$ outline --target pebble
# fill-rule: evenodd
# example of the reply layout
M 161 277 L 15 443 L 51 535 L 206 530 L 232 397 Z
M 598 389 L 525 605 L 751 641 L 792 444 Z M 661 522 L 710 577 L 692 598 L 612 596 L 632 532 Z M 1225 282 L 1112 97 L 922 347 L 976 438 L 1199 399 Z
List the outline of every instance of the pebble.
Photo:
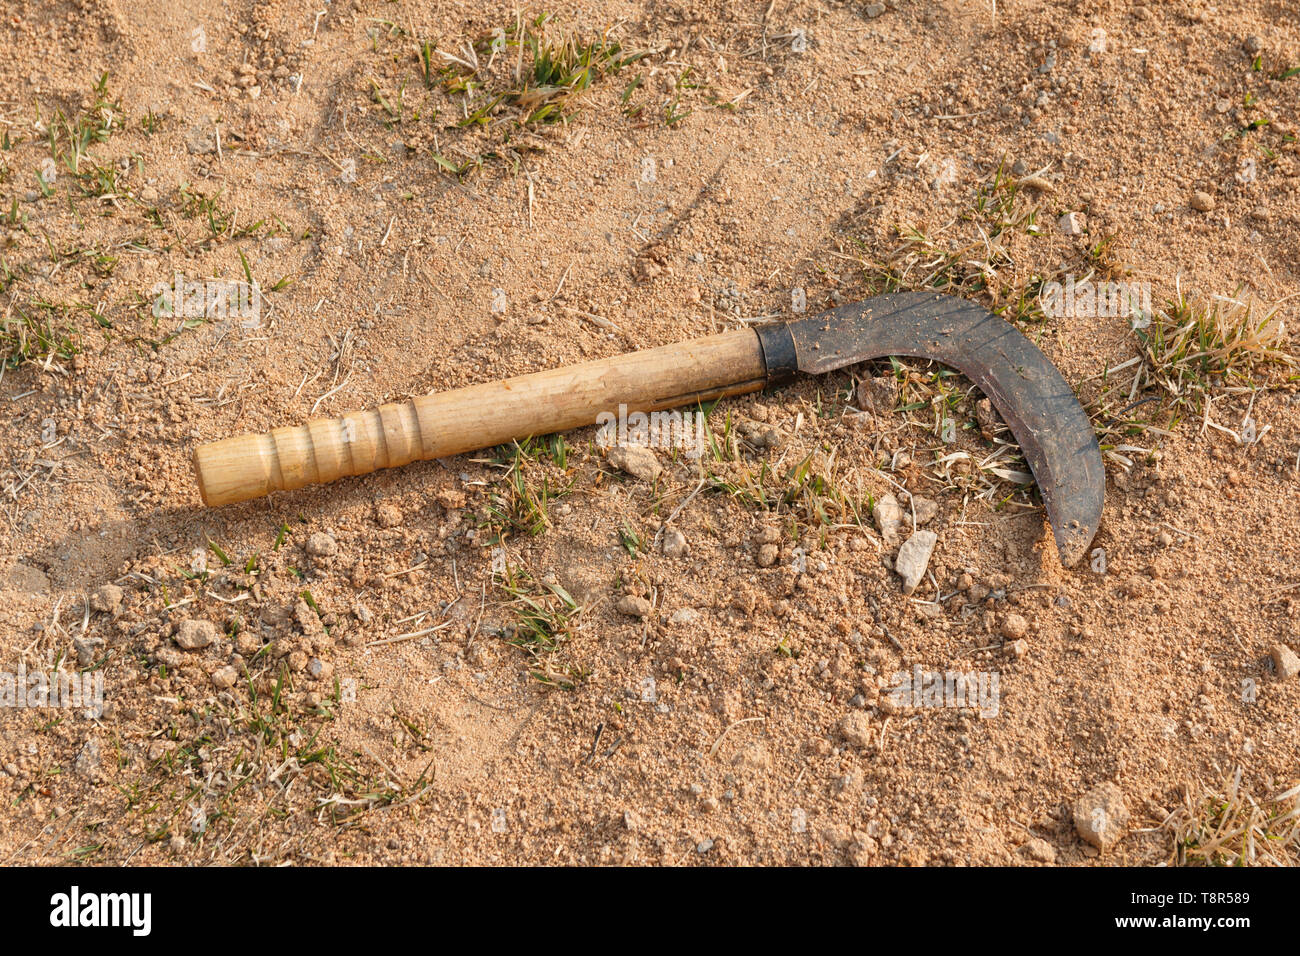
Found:
M 1026 855 L 1039 862 L 1052 863 L 1056 862 L 1056 849 L 1044 839 L 1034 838 L 1027 842 L 1022 848 Z
M 254 657 L 263 648 L 263 642 L 258 636 L 247 631 L 242 631 L 235 637 L 234 646 L 236 653 L 246 658 Z
M 653 609 L 649 600 L 633 595 L 625 595 L 616 603 L 616 610 L 625 615 L 644 618 L 650 615 Z
M 1300 673 L 1300 657 L 1285 644 L 1276 644 L 1271 651 L 1271 655 L 1278 678 L 1282 680 L 1288 680 Z
M 184 650 L 197 650 L 210 646 L 217 638 L 217 630 L 211 621 L 188 619 L 179 622 L 174 639 L 176 644 Z
M 101 763 L 101 748 L 99 742 L 89 738 L 74 760 L 74 771 L 83 776 L 92 777 L 98 773 Z
M 903 581 L 903 593 L 912 594 L 923 578 L 937 542 L 937 533 L 927 530 L 918 530 L 912 534 L 900 548 L 896 559 L 894 568 Z
M 1203 191 L 1196 191 L 1193 195 L 1189 205 L 1195 210 L 1205 212 L 1212 211 L 1215 207 L 1215 198 L 1210 194 Z
M 329 534 L 322 532 L 316 532 L 311 535 L 306 542 L 305 549 L 308 554 L 314 557 L 329 557 L 338 553 L 338 542 Z
M 94 661 L 97 647 L 102 643 L 101 639 L 94 638 L 90 639 L 74 638 L 73 645 L 80 666 L 89 667 Z
M 1028 652 L 1028 644 L 1023 638 L 1005 643 L 1003 650 L 1006 655 L 1018 660 L 1024 657 Z
M 878 530 L 888 545 L 893 546 L 900 539 L 903 524 L 904 512 L 896 497 L 891 493 L 887 493 L 877 500 L 873 512 L 873 517 Z
M 1116 844 L 1123 835 L 1129 819 L 1124 793 L 1113 783 L 1108 782 L 1100 785 L 1077 799 L 1072 807 L 1076 831 L 1083 840 L 1104 852 Z
M 867 19 L 872 19 L 877 18 L 886 12 L 886 5 L 883 3 L 872 3 L 866 5 L 863 11 Z
M 699 614 L 695 609 L 689 608 L 682 608 L 673 612 L 669 619 L 670 623 L 676 625 L 690 624 L 695 622 L 699 618 Z
M 312 679 L 321 680 L 328 680 L 333 672 L 333 666 L 329 663 L 318 658 L 312 657 L 307 664 L 307 672 Z
M 839 728 L 841 736 L 849 743 L 860 748 L 867 748 L 873 743 L 873 729 L 870 721 L 866 714 L 860 711 L 856 711 L 849 714 L 842 720 Z
M 856 399 L 858 407 L 861 411 L 877 416 L 889 414 L 893 411 L 898 401 L 900 385 L 897 379 L 890 375 L 861 379 L 856 390 Z
M 217 669 L 212 673 L 211 678 L 212 684 L 219 690 L 225 690 L 234 686 L 238 679 L 238 672 L 235 667 L 228 665 Z
M 1253 56 L 1259 54 L 1263 48 L 1263 41 L 1256 35 L 1251 35 L 1244 40 L 1243 44 L 1243 48 L 1248 54 Z
M 626 473 L 645 481 L 653 481 L 661 474 L 662 468 L 654 452 L 650 449 L 638 446 L 619 446 L 611 447 L 607 454 L 607 459 L 613 466 Z
M 90 598 L 90 606 L 93 611 L 114 614 L 122 604 L 124 593 L 121 587 L 114 584 L 104 584 L 93 592 Z
M 1058 220 L 1058 227 L 1066 236 L 1080 236 L 1086 231 L 1087 219 L 1083 213 L 1075 212 L 1070 212 L 1061 216 Z
M 756 563 L 761 567 L 772 567 L 776 562 L 779 552 L 778 546 L 774 544 L 764 544 L 760 548 L 756 556 Z
M 925 526 L 938 515 L 939 507 L 938 503 L 931 499 L 920 496 L 912 495 L 911 504 L 914 511 L 918 526 Z
M 1030 623 L 1021 615 L 1013 612 L 1008 614 L 1003 620 L 999 631 L 1003 637 L 1010 641 L 1019 640 L 1027 635 Z
M 690 553 L 690 547 L 684 535 L 680 530 L 673 528 L 665 533 L 662 546 L 662 553 L 668 557 L 684 557 Z

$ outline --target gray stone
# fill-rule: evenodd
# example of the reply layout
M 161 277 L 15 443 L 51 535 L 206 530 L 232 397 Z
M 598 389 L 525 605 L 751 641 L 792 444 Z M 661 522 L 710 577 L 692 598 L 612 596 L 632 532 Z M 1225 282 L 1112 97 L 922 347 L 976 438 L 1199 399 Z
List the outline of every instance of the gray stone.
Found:
M 897 543 L 901 536 L 904 516 L 904 512 L 896 497 L 891 493 L 887 493 L 877 500 L 873 512 L 873 517 L 878 530 L 885 541 L 891 547 Z
M 315 532 L 308 539 L 305 546 L 306 553 L 313 557 L 329 557 L 338 553 L 338 544 L 334 537 L 324 532 Z
M 665 532 L 662 545 L 662 553 L 668 557 L 684 557 L 690 553 L 690 547 L 683 533 L 679 529 L 671 528 Z
M 185 650 L 197 650 L 208 647 L 217 640 L 217 632 L 214 624 L 210 621 L 187 619 L 179 622 L 176 630 L 175 641 L 178 646 Z
M 864 712 L 856 711 L 847 715 L 841 722 L 839 727 L 841 736 L 848 742 L 856 747 L 865 748 L 869 747 L 873 741 L 873 730 L 870 720 Z
M 1070 212 L 1061 216 L 1058 220 L 1058 229 L 1067 236 L 1082 236 L 1086 230 L 1087 220 L 1084 214 L 1077 212 Z
M 651 603 L 647 599 L 633 595 L 625 595 L 616 603 L 616 610 L 625 615 L 641 618 L 647 617 L 653 610 Z
M 1278 678 L 1282 680 L 1288 680 L 1300 673 L 1300 657 L 1285 644 L 1276 644 L 1271 651 L 1271 655 Z
M 905 594 L 912 594 L 923 578 L 937 542 L 937 536 L 933 531 L 919 530 L 912 534 L 900 548 L 896 559 L 894 569 L 903 580 L 903 590 Z
M 94 591 L 90 598 L 90 604 L 91 610 L 110 614 L 116 612 L 121 605 L 124 597 L 123 589 L 117 585 L 109 583 L 103 585 Z
M 651 449 L 639 446 L 616 445 L 608 450 L 607 459 L 613 466 L 626 473 L 645 481 L 653 481 L 661 474 L 662 468 L 655 454 Z
M 97 740 L 89 739 L 80 751 L 75 759 L 73 768 L 75 772 L 82 776 L 93 777 L 98 774 L 101 764 L 101 747 Z
M 1115 784 L 1108 782 L 1100 785 L 1077 799 L 1072 807 L 1076 830 L 1081 838 L 1104 853 L 1122 838 L 1129 820 L 1129 814 L 1123 792 Z

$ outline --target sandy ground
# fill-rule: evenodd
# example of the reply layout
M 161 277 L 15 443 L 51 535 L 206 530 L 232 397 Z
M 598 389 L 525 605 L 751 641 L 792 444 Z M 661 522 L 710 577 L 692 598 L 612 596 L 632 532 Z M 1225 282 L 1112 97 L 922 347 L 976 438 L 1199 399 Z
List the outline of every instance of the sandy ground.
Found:
M 1290 367 L 1260 362 L 1177 394 L 1124 315 L 1044 314 L 1042 282 L 1072 276 L 1145 284 L 1158 311 L 1181 294 L 1257 300 L 1294 325 L 1300 238 L 1296 136 L 1300 17 L 1292 3 L 1119 2 L 559 3 L 523 10 L 492 3 L 12 0 L 0 28 L 0 290 L 6 363 L 0 383 L 0 670 L 102 675 L 104 708 L 0 709 L 0 861 L 104 863 L 1154 864 L 1212 845 L 1210 796 L 1231 793 L 1257 835 L 1297 777 L 1296 580 L 1299 405 Z M 513 461 L 510 449 L 435 461 L 213 510 L 200 505 L 189 457 L 205 441 L 720 331 L 927 282 L 937 267 L 962 293 L 1018 322 L 1076 387 L 1109 451 L 1101 555 L 1064 570 L 1015 451 L 965 383 L 921 362 L 874 364 L 718 405 L 708 421 L 718 449 L 697 460 L 662 450 L 653 483 L 614 468 L 588 428 Z M 551 43 L 620 43 L 550 116 L 519 92 L 535 61 L 526 35 Z M 939 540 L 922 586 L 904 596 L 871 503 L 912 492 Z M 997 711 L 898 704 L 888 689 L 915 668 L 997 676 Z M 264 294 L 258 317 L 154 315 L 160 287 L 255 278 Z M 530 595 L 558 649 L 519 648 L 529 619 Z M 1294 828 L 1270 852 L 1294 859 Z

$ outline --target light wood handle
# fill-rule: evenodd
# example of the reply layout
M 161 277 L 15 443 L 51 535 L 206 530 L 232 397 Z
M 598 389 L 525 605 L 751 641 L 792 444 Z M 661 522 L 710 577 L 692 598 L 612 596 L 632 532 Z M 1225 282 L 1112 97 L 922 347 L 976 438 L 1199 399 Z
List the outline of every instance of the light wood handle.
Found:
M 766 383 L 766 370 L 758 335 L 751 329 L 744 329 L 677 344 L 416 398 L 406 402 L 258 434 L 236 436 L 195 448 L 194 465 L 203 503 L 214 507 L 286 490 L 422 460 L 441 458 L 520 439 L 594 424 L 601 412 L 617 412 L 621 403 L 631 411 L 649 412 L 757 390 Z

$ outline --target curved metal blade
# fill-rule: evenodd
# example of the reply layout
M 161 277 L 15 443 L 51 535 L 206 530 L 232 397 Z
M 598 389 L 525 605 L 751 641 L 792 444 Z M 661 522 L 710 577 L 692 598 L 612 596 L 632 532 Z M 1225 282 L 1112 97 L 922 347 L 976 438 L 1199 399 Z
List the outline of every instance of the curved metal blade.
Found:
M 1092 425 L 1069 384 L 1045 355 L 1016 328 L 978 306 L 957 297 L 933 293 L 911 292 L 883 295 L 789 323 L 800 371 L 817 374 L 887 355 L 930 358 L 957 369 L 973 380 L 1003 416 L 1021 447 L 1041 491 L 1063 566 L 1074 565 L 1086 552 L 1098 528 L 1102 511 L 1105 481 L 1102 458 Z

